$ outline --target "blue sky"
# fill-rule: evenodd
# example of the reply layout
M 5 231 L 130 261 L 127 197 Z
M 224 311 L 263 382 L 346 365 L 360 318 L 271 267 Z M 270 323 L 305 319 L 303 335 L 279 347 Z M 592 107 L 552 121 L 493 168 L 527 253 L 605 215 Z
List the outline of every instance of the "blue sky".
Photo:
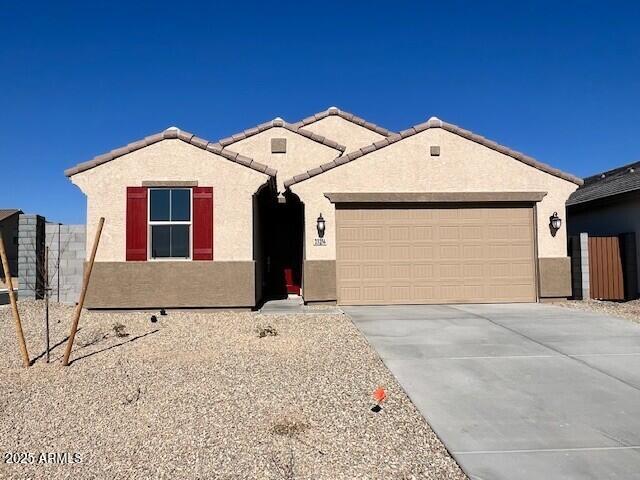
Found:
M 2 188 L 0 207 L 16 207 L 62 222 L 85 222 L 85 197 L 62 175 L 65 168 L 175 124 L 212 141 L 279 116 L 294 121 L 334 105 L 393 130 L 403 129 L 435 115 L 579 176 L 640 159 L 640 4 L 636 2 L 397 2 L 202 2 L 60 2 L 5 2 L 0 11 L 0 161 Z

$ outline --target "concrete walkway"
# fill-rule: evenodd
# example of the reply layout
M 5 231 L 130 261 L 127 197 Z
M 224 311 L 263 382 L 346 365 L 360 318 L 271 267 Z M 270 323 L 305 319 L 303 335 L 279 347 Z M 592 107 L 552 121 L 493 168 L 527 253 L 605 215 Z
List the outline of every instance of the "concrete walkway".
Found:
M 341 314 L 343 313 L 340 307 L 328 305 L 321 308 L 312 306 L 305 305 L 301 297 L 292 296 L 292 297 L 286 299 L 270 300 L 264 303 L 264 304 L 259 311 L 263 314 Z
M 427 420 L 468 475 L 474 480 L 640 479 L 640 326 L 625 320 L 558 307 L 535 304 L 497 305 L 343 307 L 380 355 Z

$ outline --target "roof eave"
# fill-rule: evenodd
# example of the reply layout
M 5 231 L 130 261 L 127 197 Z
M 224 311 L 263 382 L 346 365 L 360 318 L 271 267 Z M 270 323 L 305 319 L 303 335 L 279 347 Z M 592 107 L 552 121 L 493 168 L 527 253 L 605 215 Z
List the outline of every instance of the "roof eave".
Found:
M 608 199 L 615 199 L 619 197 L 624 195 L 629 194 L 636 192 L 640 192 L 640 187 L 636 187 L 632 188 L 626 189 L 586 199 L 581 199 L 576 201 L 572 201 L 570 197 L 567 201 L 565 206 L 570 207 L 581 205 L 585 205 L 594 202 L 599 202 L 604 201 Z

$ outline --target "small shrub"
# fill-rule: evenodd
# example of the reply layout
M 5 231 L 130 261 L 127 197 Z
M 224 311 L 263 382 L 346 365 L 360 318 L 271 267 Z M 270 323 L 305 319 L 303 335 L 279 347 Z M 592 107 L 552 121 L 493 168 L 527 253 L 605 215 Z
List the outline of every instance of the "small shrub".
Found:
M 290 419 L 284 419 L 273 424 L 271 431 L 276 434 L 290 437 L 294 436 L 299 433 L 306 431 L 311 426 L 307 423 L 302 421 Z
M 267 336 L 277 336 L 278 334 L 277 330 L 273 326 L 269 325 L 264 326 L 264 327 L 259 325 L 256 330 L 257 333 L 259 338 L 263 338 Z
M 83 347 L 88 347 L 92 345 L 96 344 L 108 337 L 108 334 L 105 334 L 97 330 L 93 330 L 95 331 L 90 331 L 83 335 L 83 339 L 79 340 L 79 344 Z
M 113 330 L 115 333 L 116 337 L 121 337 L 119 338 L 130 336 L 128 335 L 130 334 L 125 331 L 125 325 L 121 324 L 118 322 L 113 325 Z
M 123 401 L 123 405 L 128 405 L 136 402 L 140 399 L 141 395 L 142 392 L 140 387 L 138 386 L 136 390 L 131 394 L 125 396 L 125 400 Z

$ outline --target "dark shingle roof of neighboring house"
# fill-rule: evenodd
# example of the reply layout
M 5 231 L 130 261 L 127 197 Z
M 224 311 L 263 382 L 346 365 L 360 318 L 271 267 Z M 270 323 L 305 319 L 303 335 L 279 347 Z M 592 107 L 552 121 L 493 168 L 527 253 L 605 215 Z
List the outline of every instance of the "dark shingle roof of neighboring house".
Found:
M 567 202 L 567 206 L 575 205 L 634 191 L 640 190 L 640 161 L 626 165 L 593 175 L 584 179 L 584 184 L 570 196 Z
M 220 140 L 218 142 L 220 145 L 225 146 L 230 145 L 239 141 L 275 127 L 281 127 L 331 148 L 338 150 L 342 153 L 346 150 L 345 146 L 341 145 L 334 141 L 289 123 L 280 118 L 276 118 L 276 119 L 269 121 Z
M 535 168 L 568 181 L 581 185 L 584 182 L 580 178 L 564 172 L 539 161 L 531 157 L 452 124 L 444 122 L 436 117 L 431 117 L 428 121 L 415 126 L 361 148 L 346 155 L 312 169 L 285 181 L 283 186 L 288 187 L 318 175 L 326 171 L 352 161 L 374 151 L 379 150 L 413 135 L 431 128 L 441 128 L 511 157 Z
M 340 117 L 355 124 L 363 127 L 384 136 L 389 136 L 395 133 L 383 127 L 377 125 L 353 114 L 339 109 L 336 107 L 330 107 L 328 110 L 322 111 L 293 124 L 295 127 L 302 127 L 316 122 L 331 115 L 335 115 Z
M 18 209 L 0 209 L 0 221 L 2 221 L 6 219 L 15 214 L 22 213 L 22 211 Z
M 276 175 L 276 170 L 254 160 L 227 149 L 218 143 L 209 141 L 198 137 L 191 133 L 179 129 L 175 127 L 170 127 L 162 132 L 146 137 L 143 139 L 129 144 L 125 146 L 95 157 L 91 160 L 77 165 L 64 171 L 64 174 L 68 177 L 95 167 L 127 154 L 143 148 L 166 139 L 177 139 L 195 146 L 199 148 L 221 156 L 229 160 L 273 177 Z

